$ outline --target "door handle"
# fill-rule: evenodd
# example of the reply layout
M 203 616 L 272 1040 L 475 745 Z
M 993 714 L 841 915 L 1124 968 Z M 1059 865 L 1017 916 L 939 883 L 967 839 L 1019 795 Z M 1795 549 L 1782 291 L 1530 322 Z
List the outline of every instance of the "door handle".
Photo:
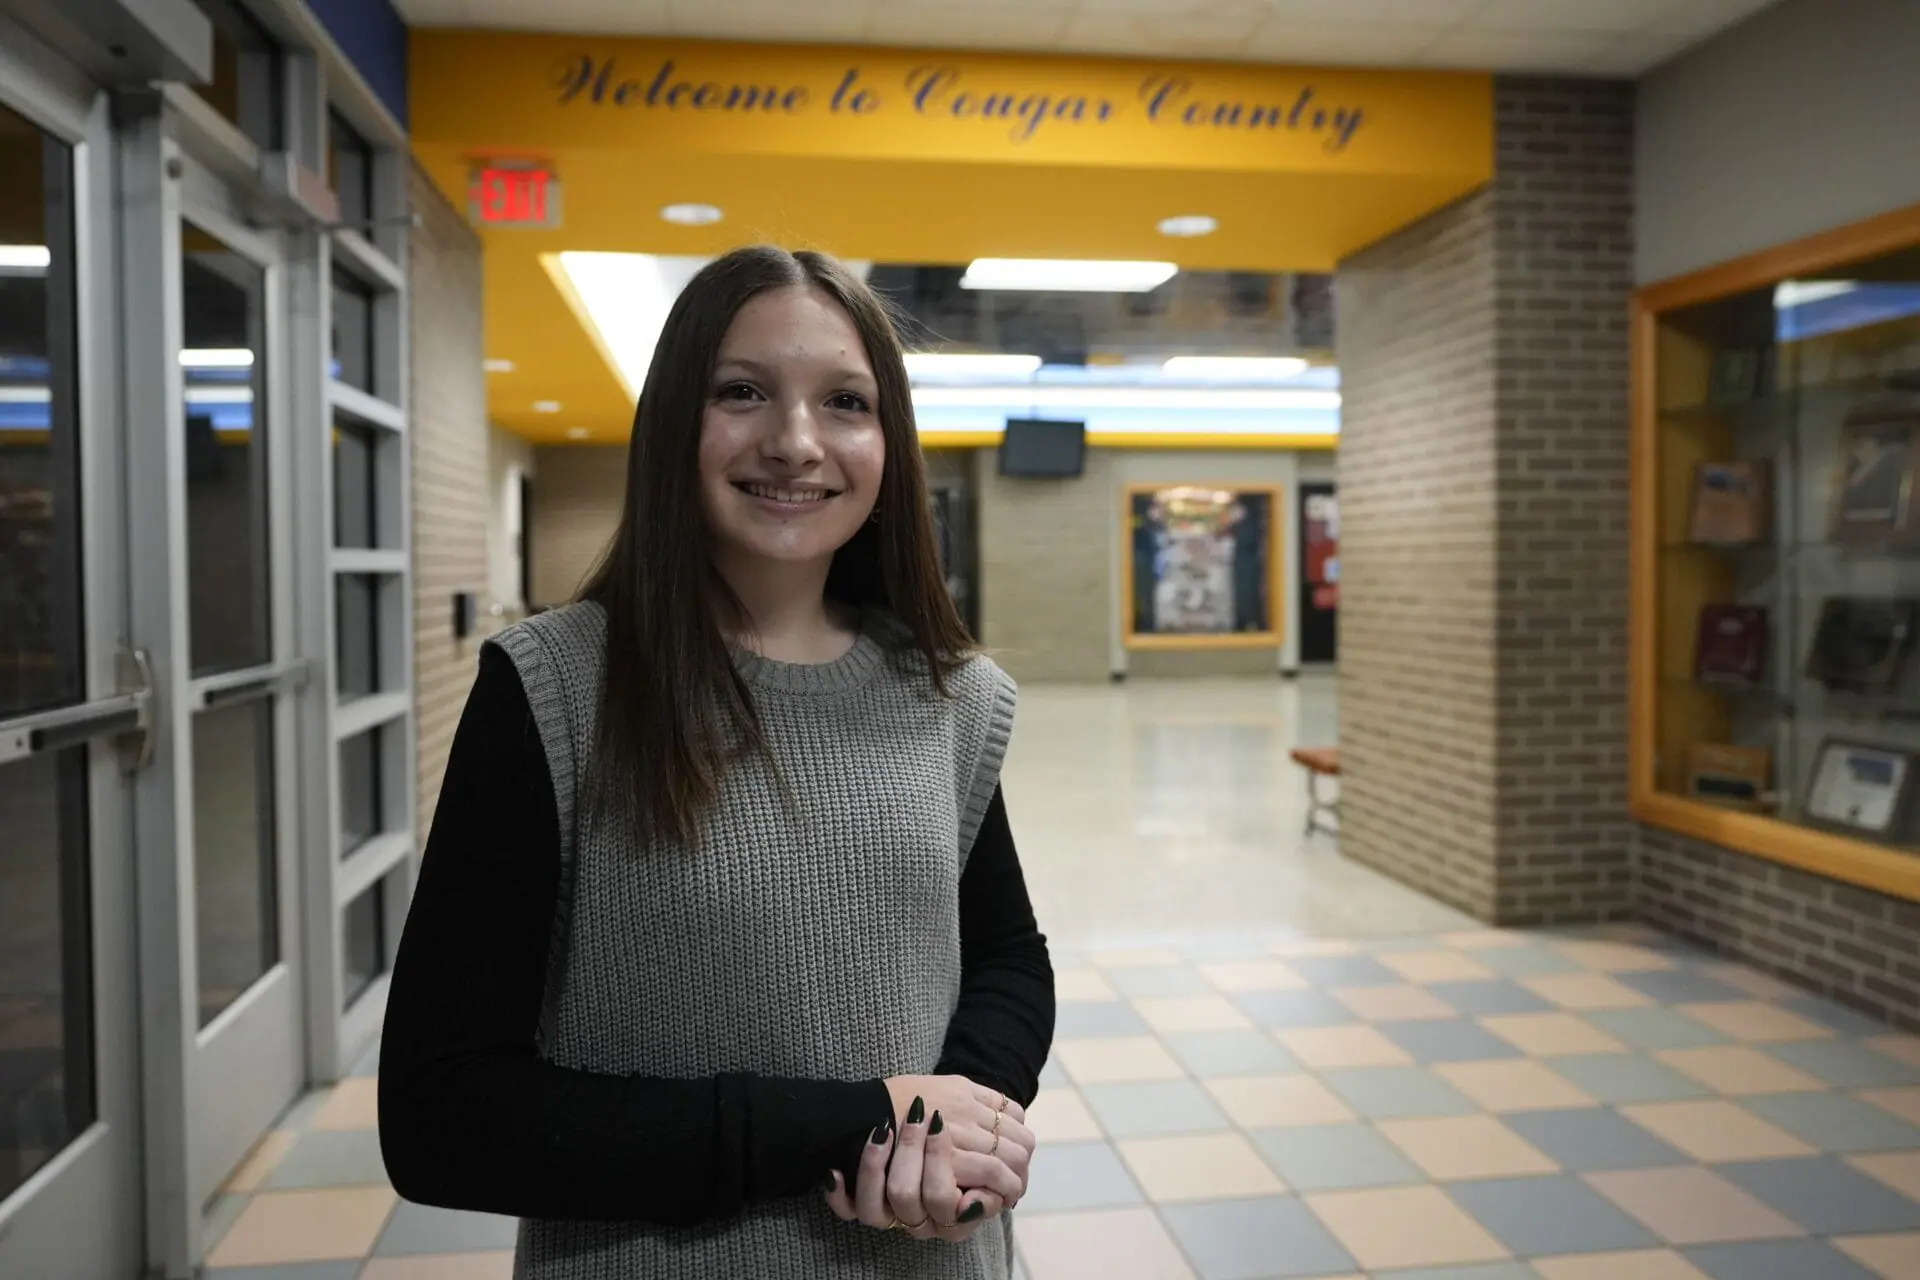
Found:
M 150 663 L 144 651 L 122 651 L 118 660 L 119 692 L 112 697 L 0 722 L 0 764 L 53 753 L 102 738 L 113 738 L 121 753 L 123 766 L 130 772 L 143 768 L 151 757 L 152 688 Z

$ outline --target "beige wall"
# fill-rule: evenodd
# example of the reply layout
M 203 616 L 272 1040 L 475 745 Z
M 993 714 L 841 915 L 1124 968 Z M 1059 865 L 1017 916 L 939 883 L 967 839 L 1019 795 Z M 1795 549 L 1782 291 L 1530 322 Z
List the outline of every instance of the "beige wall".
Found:
M 411 177 L 413 207 L 421 222 L 410 237 L 410 437 L 413 495 L 412 521 L 419 831 L 428 831 L 453 735 L 474 677 L 477 640 L 455 641 L 452 625 L 453 594 L 464 591 L 484 593 L 488 586 L 488 437 L 483 367 L 481 248 L 471 228 L 416 166 Z
M 522 598 L 520 538 L 524 515 L 520 507 L 520 479 L 535 474 L 535 451 L 530 441 L 494 426 L 489 430 L 488 509 L 488 546 L 489 578 L 487 603 L 497 607 L 510 617 L 524 611 L 527 602 Z
M 551 607 L 571 601 L 607 547 L 617 526 L 625 492 L 627 449 L 623 446 L 547 446 L 535 450 L 535 476 L 531 528 L 534 605 Z

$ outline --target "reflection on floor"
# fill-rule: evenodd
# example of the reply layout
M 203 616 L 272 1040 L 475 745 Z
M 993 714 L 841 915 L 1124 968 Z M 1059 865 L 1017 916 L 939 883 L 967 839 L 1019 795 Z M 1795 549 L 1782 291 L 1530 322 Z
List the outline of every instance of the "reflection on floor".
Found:
M 1016 1234 L 1029 1280 L 1232 1280 L 1367 1276 L 1433 1280 L 1920 1280 L 1920 1038 L 1897 1035 L 1853 1013 L 1635 927 L 1543 934 L 1488 931 L 1339 860 L 1328 841 L 1299 842 L 1303 785 L 1284 763 L 1292 744 L 1333 740 L 1330 691 L 1308 683 L 1027 691 L 1007 792 L 1043 922 L 1055 939 L 1061 1012 L 1056 1051 L 1033 1115 L 1044 1145 Z M 356 1077 L 308 1099 L 267 1139 L 217 1206 L 213 1280 L 507 1280 L 513 1223 L 396 1203 L 379 1164 L 370 1058 Z

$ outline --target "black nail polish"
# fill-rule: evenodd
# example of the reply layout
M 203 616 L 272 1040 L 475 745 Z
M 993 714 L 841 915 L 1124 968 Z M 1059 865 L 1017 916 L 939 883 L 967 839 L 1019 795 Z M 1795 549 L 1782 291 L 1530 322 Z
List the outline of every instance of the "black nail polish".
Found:
M 827 1192 L 831 1192 L 836 1189 L 836 1179 L 834 1171 L 830 1170 L 824 1177 L 822 1183 L 822 1189 Z
M 905 1122 L 910 1125 L 921 1123 L 925 1116 L 925 1109 L 923 1099 L 917 1096 L 910 1106 Z
M 876 1126 L 871 1135 L 871 1141 L 873 1145 L 885 1145 L 891 1129 L 891 1122 L 887 1121 Z
M 962 1224 L 974 1222 L 984 1215 L 986 1206 L 983 1201 L 976 1201 L 962 1212 L 956 1221 Z
M 937 1135 L 943 1130 L 943 1119 L 941 1113 L 936 1110 L 931 1119 L 928 1131 L 929 1136 Z

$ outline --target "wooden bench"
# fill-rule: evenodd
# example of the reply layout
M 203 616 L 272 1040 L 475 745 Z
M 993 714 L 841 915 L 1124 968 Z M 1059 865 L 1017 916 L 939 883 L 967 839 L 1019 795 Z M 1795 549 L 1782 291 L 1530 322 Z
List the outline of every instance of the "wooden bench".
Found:
M 1340 755 L 1337 747 L 1302 747 L 1291 750 L 1291 759 L 1305 770 L 1307 789 L 1307 813 L 1304 832 L 1309 837 L 1319 830 L 1332 834 L 1338 834 L 1338 791 L 1330 799 L 1321 793 L 1320 784 L 1323 777 L 1337 779 L 1340 775 Z

